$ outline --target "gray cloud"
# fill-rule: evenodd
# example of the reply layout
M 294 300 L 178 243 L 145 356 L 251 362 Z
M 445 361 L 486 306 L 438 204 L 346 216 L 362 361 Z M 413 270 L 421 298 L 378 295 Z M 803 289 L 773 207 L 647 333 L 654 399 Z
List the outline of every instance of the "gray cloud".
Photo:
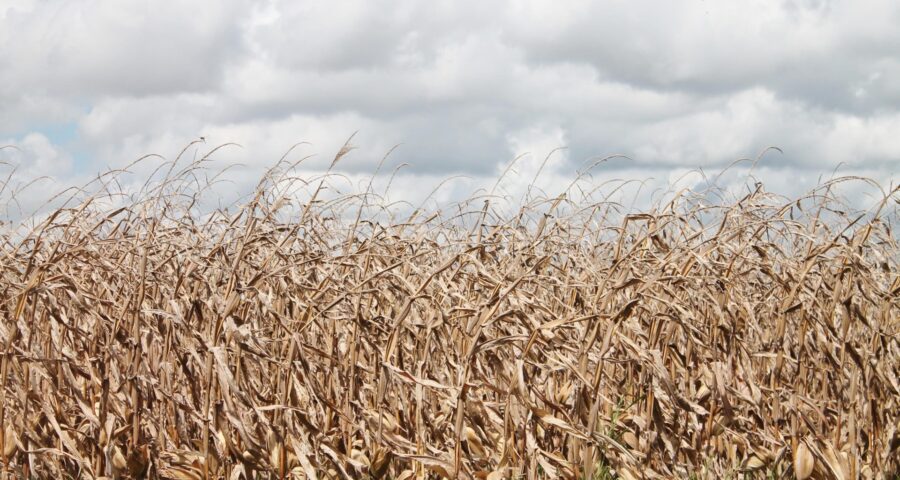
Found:
M 295 142 L 311 142 L 296 155 L 315 155 L 303 165 L 313 170 L 326 167 L 334 153 L 354 131 L 359 149 L 340 165 L 348 175 L 366 175 L 395 144 L 402 144 L 391 156 L 388 164 L 410 163 L 404 184 L 461 173 L 487 183 L 517 154 L 533 152 L 532 165 L 557 146 L 568 147 L 550 169 L 561 184 L 591 158 L 619 153 L 632 157 L 598 167 L 598 172 L 644 174 L 670 180 L 668 172 L 721 168 L 742 157 L 754 157 L 770 145 L 784 148 L 784 155 L 766 155 L 764 173 L 780 188 L 797 188 L 780 177 L 814 178 L 843 164 L 848 171 L 869 172 L 888 182 L 900 163 L 900 84 L 893 80 L 900 74 L 900 5 L 891 0 L 853 2 L 756 0 L 739 4 L 697 0 L 675 6 L 656 1 L 618 2 L 511 0 L 504 2 L 244 2 L 161 2 L 148 6 L 108 1 L 0 2 L 0 100 L 4 101 L 0 138 L 16 144 L 34 142 L 38 131 L 52 150 L 33 148 L 12 160 L 47 166 L 58 160 L 57 176 L 65 178 L 128 162 L 149 152 L 172 156 L 201 134 L 212 144 L 236 141 L 245 147 L 218 153 L 217 162 L 243 162 L 249 175 L 273 163 Z M 78 138 L 64 145 L 45 129 L 48 124 L 70 124 Z M 88 158 L 75 162 L 62 152 L 76 144 Z
M 696 0 L 678 5 L 649 1 L 629 2 L 628 7 L 592 2 L 568 2 L 569 8 L 538 2 L 522 2 L 516 5 L 509 40 L 523 45 L 531 61 L 540 63 L 585 62 L 595 66 L 603 77 L 661 90 L 675 89 L 706 94 L 732 92 L 757 87 L 764 87 L 782 95 L 830 108 L 865 111 L 882 108 L 885 94 L 897 106 L 895 83 L 884 76 L 897 68 L 897 55 L 900 50 L 900 34 L 894 26 L 900 19 L 900 9 L 895 2 L 878 0 L 852 3 L 817 1 L 764 1 L 729 3 Z
M 240 36 L 241 5 L 237 2 L 210 3 L 172 2 L 137 3 L 109 1 L 85 1 L 73 2 L 51 1 L 7 5 L 2 18 L 0 61 L 2 83 L 13 91 L 75 98 L 125 95 L 140 96 L 208 90 L 214 88 L 229 58 L 243 47 Z

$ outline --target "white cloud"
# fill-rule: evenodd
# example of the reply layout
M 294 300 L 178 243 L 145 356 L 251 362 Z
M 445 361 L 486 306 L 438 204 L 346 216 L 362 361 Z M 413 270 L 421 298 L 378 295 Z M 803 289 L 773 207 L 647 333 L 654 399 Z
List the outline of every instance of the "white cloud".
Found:
M 20 138 L 0 139 L 0 146 L 11 146 L 2 150 L 3 162 L 16 169 L 19 174 L 25 177 L 52 176 L 64 176 L 71 172 L 72 166 L 72 160 L 70 155 L 58 146 L 51 143 L 47 137 L 38 133 L 32 133 Z
M 649 0 L 607 2 L 522 0 L 499 2 L 376 2 L 359 0 L 331 3 L 274 1 L 158 2 L 151 5 L 105 1 L 40 2 L 0 2 L 0 135 L 22 145 L 29 132 L 40 132 L 62 159 L 66 147 L 46 131 L 50 124 L 72 125 L 89 160 L 49 171 L 62 179 L 93 173 L 105 165 L 124 165 L 149 152 L 171 159 L 191 140 L 205 135 L 208 147 L 232 141 L 245 147 L 218 152 L 215 163 L 244 162 L 243 179 L 258 175 L 297 141 L 311 142 L 295 155 L 316 154 L 303 166 L 320 170 L 354 131 L 359 150 L 340 163 L 347 175 L 368 175 L 392 146 L 400 144 L 385 168 L 410 163 L 396 183 L 411 192 L 418 181 L 463 173 L 474 180 L 458 180 L 441 192 L 458 192 L 492 184 L 490 179 L 518 154 L 532 152 L 518 167 L 532 169 L 553 148 L 564 146 L 540 178 L 549 185 L 567 185 L 579 167 L 593 158 L 621 152 L 633 160 L 616 160 L 616 174 L 653 175 L 662 182 L 698 167 L 713 171 L 743 157 L 754 157 L 768 146 L 783 147 L 784 155 L 767 155 L 762 166 L 788 176 L 816 178 L 842 164 L 887 180 L 900 169 L 900 89 L 897 84 L 900 4 L 891 0 L 867 0 L 851 4 L 824 0 L 757 0 L 741 3 L 694 0 L 676 6 Z M 792 192 L 800 188 L 771 173 L 772 182 Z M 609 173 L 613 166 L 599 166 L 594 175 Z
M 53 195 L 72 185 L 71 181 L 76 179 L 77 175 L 73 170 L 73 160 L 65 150 L 54 144 L 44 135 L 37 133 L 32 133 L 20 138 L 0 138 L 0 207 L 0 222 L 10 219 L 15 219 L 32 213 L 36 210 Z
M 509 40 L 521 44 L 535 63 L 586 62 L 596 67 L 605 78 L 662 89 L 677 89 L 701 93 L 762 87 L 808 101 L 841 108 L 877 108 L 879 104 L 854 98 L 852 85 L 867 80 L 896 61 L 896 45 L 900 44 L 900 34 L 894 26 L 900 18 L 900 6 L 891 0 L 871 0 L 856 2 L 755 0 L 746 2 L 719 2 L 696 0 L 674 4 L 649 0 L 628 2 L 568 2 L 562 5 L 539 1 L 513 2 Z

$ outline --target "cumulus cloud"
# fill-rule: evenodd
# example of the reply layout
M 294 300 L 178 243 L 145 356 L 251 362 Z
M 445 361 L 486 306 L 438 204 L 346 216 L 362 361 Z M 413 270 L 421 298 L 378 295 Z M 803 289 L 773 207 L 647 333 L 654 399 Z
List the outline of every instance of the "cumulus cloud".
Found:
M 878 109 L 881 105 L 858 93 L 866 84 L 897 101 L 888 91 L 896 89 L 884 75 L 886 71 L 897 68 L 897 47 L 900 43 L 900 33 L 893 27 L 900 18 L 900 8 L 891 0 L 876 0 L 852 3 L 823 0 L 758 0 L 736 3 L 727 3 L 696 0 L 674 4 L 647 0 L 605 3 L 578 1 L 559 5 L 541 1 L 521 0 L 512 3 L 510 40 L 524 44 L 530 60 L 541 63 L 584 62 L 594 65 L 604 77 L 659 89 L 676 89 L 699 93 L 739 91 L 755 87 L 764 87 L 774 92 L 830 108 L 865 110 Z
M 22 9 L 14 3 L 4 9 L 0 39 L 5 46 L 0 53 L 0 65 L 5 66 L 0 76 L 10 89 L 43 92 L 52 95 L 145 95 L 199 91 L 214 88 L 233 53 L 241 48 L 240 35 L 241 12 L 245 7 L 239 2 L 227 2 L 217 5 L 188 2 L 137 3 L 109 1 L 35 2 Z
M 239 162 L 246 178 L 258 175 L 297 142 L 308 142 L 291 153 L 311 172 L 323 170 L 351 133 L 359 149 L 341 162 L 339 169 L 357 180 L 365 179 L 393 147 L 385 172 L 406 163 L 396 184 L 408 196 L 420 192 L 422 183 L 461 174 L 473 180 L 456 180 L 445 195 L 489 187 L 515 157 L 525 153 L 502 186 L 519 195 L 553 149 L 560 147 L 540 172 L 541 189 L 564 188 L 591 160 L 616 153 L 629 156 L 597 166 L 593 175 L 684 182 L 682 172 L 713 171 L 777 145 L 784 154 L 767 154 L 756 173 L 789 194 L 840 166 L 847 172 L 866 172 L 889 183 L 900 168 L 900 88 L 897 84 L 900 6 L 896 1 L 755 0 L 738 4 L 695 0 L 675 6 L 650 0 L 604 2 L 524 0 L 497 2 L 378 2 L 355 0 L 328 3 L 283 1 L 159 2 L 150 5 L 105 1 L 0 2 L 0 136 L 25 149 L 38 137 L 60 154 L 35 154 L 17 159 L 44 173 L 40 158 L 68 158 L 65 168 L 50 170 L 63 181 L 129 162 L 149 152 L 172 158 L 194 139 L 207 138 L 189 154 L 229 141 L 242 145 L 215 153 L 216 166 Z M 56 139 L 48 126 L 63 124 L 78 134 L 74 142 Z M 74 144 L 85 152 L 77 162 L 64 152 Z
M 0 205 L 4 208 L 0 212 L 0 225 L 6 219 L 29 215 L 39 208 L 42 203 L 50 199 L 47 192 L 59 193 L 71 185 L 71 181 L 79 177 L 73 170 L 73 159 L 65 150 L 54 144 L 45 136 L 39 133 L 31 133 L 19 138 L 0 138 Z

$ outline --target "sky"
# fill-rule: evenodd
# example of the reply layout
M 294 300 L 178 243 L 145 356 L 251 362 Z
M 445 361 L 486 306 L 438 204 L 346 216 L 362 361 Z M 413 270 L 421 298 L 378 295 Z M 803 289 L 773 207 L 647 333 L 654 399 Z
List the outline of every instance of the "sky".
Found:
M 402 164 L 391 186 L 394 197 L 420 198 L 443 180 L 453 177 L 437 198 L 449 199 L 492 184 L 516 158 L 521 156 L 504 182 L 507 194 L 535 180 L 548 191 L 565 184 L 601 157 L 623 155 L 591 168 L 592 182 L 623 177 L 662 186 L 686 182 L 689 187 L 743 158 L 760 159 L 752 171 L 746 161 L 729 180 L 743 185 L 750 173 L 773 191 L 793 196 L 836 174 L 871 177 L 887 188 L 897 184 L 900 159 L 900 1 L 886 0 L 610 1 L 255 1 L 0 0 L 0 147 L 0 173 L 15 168 L 15 179 L 47 177 L 32 196 L 83 182 L 107 168 L 122 167 L 151 152 L 169 161 L 194 139 L 206 138 L 186 153 L 195 158 L 224 143 L 236 143 L 213 154 L 211 166 L 238 164 L 232 189 L 247 189 L 296 143 L 305 142 L 289 153 L 310 175 L 325 169 L 350 135 L 356 149 L 338 164 L 349 188 L 364 183 L 389 151 L 381 179 Z

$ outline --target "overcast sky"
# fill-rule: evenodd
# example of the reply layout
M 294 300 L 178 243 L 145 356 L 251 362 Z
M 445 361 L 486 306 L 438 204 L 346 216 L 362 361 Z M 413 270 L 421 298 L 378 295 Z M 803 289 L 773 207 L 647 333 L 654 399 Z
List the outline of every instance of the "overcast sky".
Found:
M 877 178 L 888 186 L 900 169 L 900 3 L 896 0 L 600 1 L 198 1 L 184 2 L 0 0 L 0 145 L 17 145 L 0 151 L 0 160 L 19 167 L 18 176 L 49 175 L 63 186 L 152 152 L 171 159 L 190 141 L 204 135 L 207 148 L 229 141 L 242 144 L 214 156 L 217 162 L 242 162 L 248 179 L 276 161 L 294 143 L 306 141 L 292 156 L 316 155 L 303 165 L 313 170 L 323 168 L 353 131 L 358 149 L 339 165 L 348 176 L 370 174 L 387 151 L 399 143 L 386 168 L 406 163 L 396 187 L 410 195 L 451 175 L 466 175 L 470 185 L 496 178 L 512 158 L 529 152 L 516 172 L 525 182 L 551 149 L 560 147 L 541 177 L 568 179 L 594 158 L 621 153 L 631 158 L 611 161 L 593 172 L 598 179 L 615 175 L 668 182 L 695 168 L 712 173 L 740 158 L 757 156 L 769 145 L 784 151 L 767 153 L 755 173 L 774 190 L 792 194 L 837 171 Z

